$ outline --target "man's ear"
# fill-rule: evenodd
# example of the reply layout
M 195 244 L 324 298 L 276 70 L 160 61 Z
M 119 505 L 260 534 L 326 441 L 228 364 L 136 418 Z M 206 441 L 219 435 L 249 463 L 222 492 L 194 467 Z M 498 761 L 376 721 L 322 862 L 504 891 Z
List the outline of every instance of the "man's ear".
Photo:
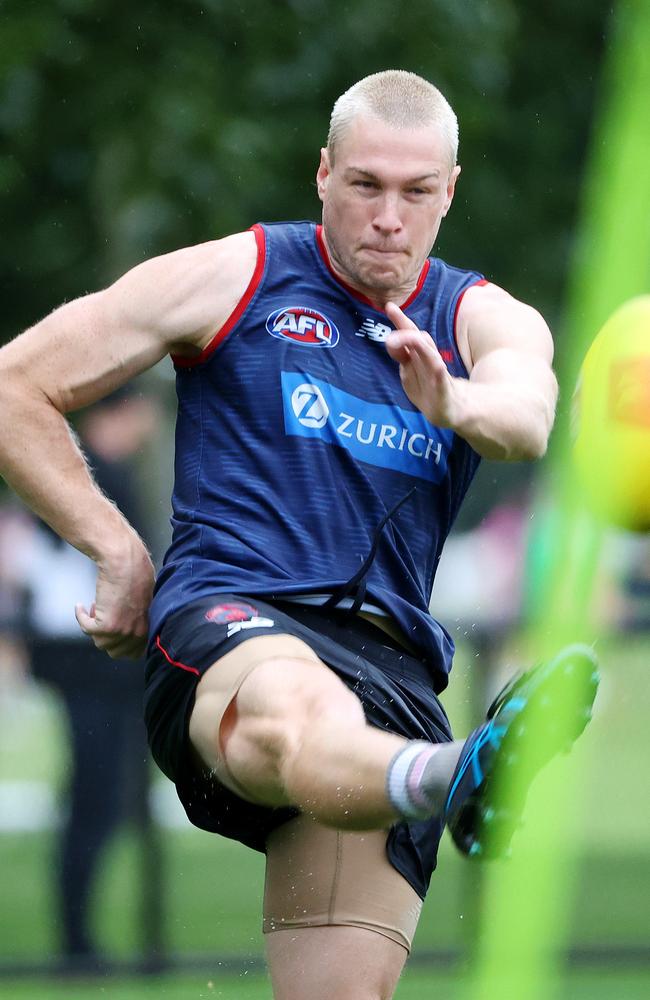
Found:
M 327 148 L 321 148 L 320 155 L 320 162 L 316 176 L 318 196 L 322 202 L 329 182 L 331 171 L 331 166 L 329 154 Z
M 455 191 L 456 182 L 461 171 L 460 165 L 456 165 L 450 173 L 447 185 L 446 198 L 442 214 L 444 218 L 446 216 L 452 203 Z

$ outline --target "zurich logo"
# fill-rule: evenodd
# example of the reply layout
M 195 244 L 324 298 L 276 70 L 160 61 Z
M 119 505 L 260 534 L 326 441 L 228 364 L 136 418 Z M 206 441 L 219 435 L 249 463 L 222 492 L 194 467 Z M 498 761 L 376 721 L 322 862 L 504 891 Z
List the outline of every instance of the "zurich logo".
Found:
M 454 435 L 451 430 L 432 426 L 420 411 L 406 410 L 393 402 L 381 403 L 358 397 L 305 371 L 295 372 L 281 371 L 281 378 L 285 434 L 311 439 L 346 450 L 358 461 L 437 483 L 442 482 L 447 472 L 448 457 L 453 444 Z
M 300 424 L 305 427 L 317 429 L 324 427 L 329 419 L 329 409 L 321 391 L 316 385 L 304 383 L 295 388 L 291 396 L 291 405 L 294 413 Z
M 312 308 L 300 306 L 291 306 L 278 309 L 269 315 L 266 322 L 266 329 L 271 335 L 280 339 L 289 340 L 304 346 L 332 348 L 339 342 L 339 331 L 335 324 L 328 319 L 324 314 Z

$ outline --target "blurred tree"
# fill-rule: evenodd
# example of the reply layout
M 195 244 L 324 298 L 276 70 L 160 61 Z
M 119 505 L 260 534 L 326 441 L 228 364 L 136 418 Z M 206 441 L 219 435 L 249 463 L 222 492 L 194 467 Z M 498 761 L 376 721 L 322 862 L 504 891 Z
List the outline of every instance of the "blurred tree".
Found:
M 142 258 L 245 228 L 258 219 L 318 218 L 314 175 L 333 100 L 360 76 L 388 67 L 413 69 L 437 83 L 454 104 L 460 119 L 463 172 L 454 208 L 442 230 L 438 252 L 452 263 L 476 268 L 542 309 L 553 324 L 558 318 L 580 184 L 582 161 L 609 9 L 607 0 L 575 5 L 556 0 L 413 0 L 405 7 L 383 0 L 239 0 L 170 0 L 133 4 L 128 0 L 0 0 L 0 185 L 4 214 L 0 246 L 1 342 L 64 300 L 102 286 Z M 497 477 L 488 468 L 483 491 L 493 495 Z M 506 469 L 497 478 L 506 484 L 526 473 Z
M 0 262 L 3 297 L 2 340 L 62 300 L 101 285 L 143 257 L 245 227 L 257 219 L 317 217 L 313 176 L 332 101 L 358 77 L 388 66 L 410 68 L 431 78 L 449 94 L 461 118 L 464 173 L 456 207 L 442 234 L 441 251 L 451 260 L 479 268 L 546 307 L 559 299 L 607 5 L 604 1 L 578 6 L 550 0 L 543 6 L 511 0 L 414 0 L 403 10 L 385 0 L 270 0 L 265 3 L 181 0 L 133 5 L 127 0 L 3 0 L 0 9 L 0 187 L 5 207 Z

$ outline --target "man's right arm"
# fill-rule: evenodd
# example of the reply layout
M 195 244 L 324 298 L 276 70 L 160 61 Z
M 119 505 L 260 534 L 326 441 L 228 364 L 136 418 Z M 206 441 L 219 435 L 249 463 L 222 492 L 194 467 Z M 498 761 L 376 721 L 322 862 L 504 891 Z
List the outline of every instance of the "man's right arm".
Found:
M 143 262 L 105 290 L 66 304 L 0 350 L 0 473 L 33 510 L 64 539 L 95 560 L 99 568 L 96 606 L 91 613 L 78 609 L 79 625 L 93 637 L 96 644 L 115 656 L 139 655 L 143 647 L 153 579 L 151 562 L 142 541 L 110 501 L 97 489 L 65 418 L 66 413 L 96 401 L 155 364 L 169 351 L 187 355 L 199 354 L 226 319 L 245 290 L 256 266 L 256 247 L 253 233 L 245 233 Z

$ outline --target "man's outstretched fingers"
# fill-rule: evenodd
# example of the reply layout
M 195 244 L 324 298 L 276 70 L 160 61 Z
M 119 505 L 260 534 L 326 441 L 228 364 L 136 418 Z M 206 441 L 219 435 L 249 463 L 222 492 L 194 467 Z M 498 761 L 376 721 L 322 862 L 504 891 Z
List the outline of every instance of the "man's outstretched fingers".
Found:
M 385 311 L 389 319 L 397 329 L 409 329 L 418 330 L 417 326 L 394 302 L 386 302 Z

